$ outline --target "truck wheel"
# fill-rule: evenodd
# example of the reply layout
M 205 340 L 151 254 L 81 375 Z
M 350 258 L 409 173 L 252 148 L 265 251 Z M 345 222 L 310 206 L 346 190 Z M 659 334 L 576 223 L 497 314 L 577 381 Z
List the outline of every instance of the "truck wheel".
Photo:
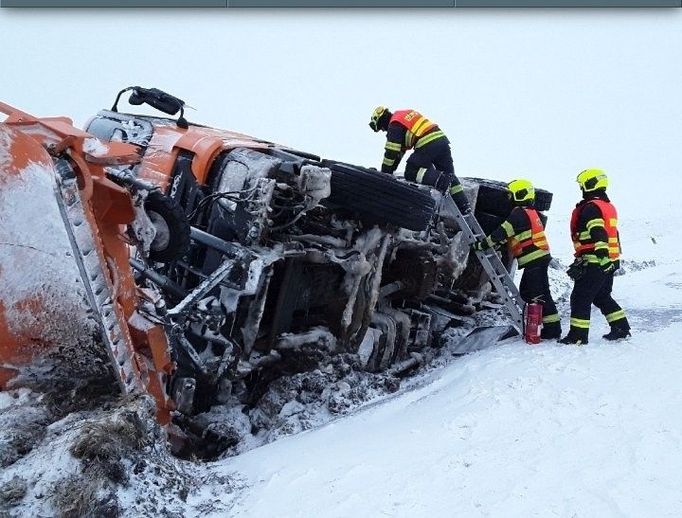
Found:
M 507 195 L 507 190 L 505 182 L 476 178 L 466 178 L 466 180 L 476 183 L 479 187 L 476 209 L 488 213 L 504 217 L 508 216 L 511 211 L 512 207 L 511 203 Z M 536 188 L 536 195 L 535 208 L 539 211 L 550 210 L 553 194 L 543 189 Z
M 150 246 L 149 259 L 154 262 L 168 262 L 180 258 L 187 252 L 190 242 L 190 226 L 185 214 L 179 204 L 172 199 L 158 192 L 152 192 L 145 201 L 145 210 L 156 230 L 156 235 Z
M 417 187 L 398 180 L 390 175 L 379 172 L 345 164 L 326 161 L 322 164 L 332 170 L 331 187 L 331 194 L 327 201 L 332 204 L 356 212 L 364 219 L 379 223 L 387 223 L 411 230 L 418 231 L 426 230 L 433 217 L 435 208 L 435 201 L 428 192 Z

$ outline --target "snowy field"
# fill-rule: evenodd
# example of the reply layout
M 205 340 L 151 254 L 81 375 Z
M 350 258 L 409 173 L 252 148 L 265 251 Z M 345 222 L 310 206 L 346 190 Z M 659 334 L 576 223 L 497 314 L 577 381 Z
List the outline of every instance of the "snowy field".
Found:
M 9 516 L 117 516 L 111 509 L 130 516 L 245 517 L 452 517 L 556 516 L 561 517 L 661 517 L 682 515 L 679 467 L 682 463 L 682 394 L 678 382 L 682 366 L 682 264 L 673 214 L 661 213 L 654 220 L 622 218 L 623 246 L 631 250 L 615 283 L 615 296 L 627 312 L 634 330 L 632 339 L 614 344 L 599 338 L 608 329 L 602 317 L 594 312 L 591 342 L 584 346 L 562 346 L 550 341 L 532 347 L 517 339 L 465 357 L 453 358 L 445 347 L 440 367 L 431 368 L 406 381 L 399 392 L 379 398 L 330 423 L 213 463 L 199 464 L 172 459 L 161 447 L 160 434 L 134 415 L 145 416 L 145 407 L 135 402 L 119 407 L 94 402 L 74 413 L 62 407 L 63 417 L 49 425 L 45 399 L 26 392 L 0 395 L 0 424 L 13 432 L 0 434 L 1 461 L 9 467 L 0 472 L 0 497 L 5 503 L 15 490 L 21 502 Z M 87 495 L 94 514 L 54 513 L 54 502 L 68 503 L 88 475 L 114 477 L 116 484 Z M 565 266 L 570 260 L 570 247 L 564 229 L 566 222 L 557 218 L 548 228 L 556 256 Z M 554 290 L 566 326 L 570 283 L 561 268 L 550 271 Z M 14 461 L 4 457 L 15 442 L 29 439 L 33 449 Z
M 306 517 L 675 517 L 682 516 L 682 388 L 682 253 L 678 188 L 682 162 L 680 80 L 682 72 L 682 13 L 673 10 L 525 12 L 420 13 L 415 15 L 376 11 L 358 17 L 349 12 L 281 13 L 273 17 L 236 12 L 229 15 L 135 12 L 0 12 L 0 67 L 7 71 L 1 99 L 41 115 L 70 115 L 81 124 L 99 108 L 109 106 L 116 91 L 130 84 L 163 88 L 182 97 L 198 109 L 191 119 L 243 131 L 333 157 L 378 166 L 383 142 L 365 126 L 375 104 L 421 109 L 445 128 L 453 141 L 458 175 L 506 179 L 523 175 L 555 193 L 548 233 L 554 256 L 565 266 L 572 261 L 567 218 L 579 195 L 574 176 L 585 167 L 603 167 L 611 175 L 613 200 L 620 211 L 625 273 L 615 279 L 615 296 L 629 315 L 634 337 L 620 344 L 601 340 L 608 327 L 595 312 L 588 346 L 559 346 L 554 341 L 531 347 L 518 340 L 458 359 L 424 373 L 405 388 L 331 423 L 211 464 L 193 464 L 170 458 L 132 415 L 145 414 L 144 404 L 113 410 L 115 430 L 125 430 L 131 443 L 121 446 L 148 456 L 101 460 L 105 453 L 79 448 L 79 461 L 131 477 L 118 492 L 122 516 L 155 516 L 162 507 L 167 516 Z M 45 410 L 46 403 L 24 392 L 0 395 L 0 425 L 11 433 L 0 434 L 0 451 L 17 442 L 16 428 L 36 447 L 20 459 L 2 459 L 0 500 L 24 499 L 9 516 L 55 516 L 49 503 L 54 483 L 79 471 L 72 444 L 82 444 L 81 429 L 96 430 L 101 408 Z M 398 26 L 408 25 L 431 43 L 432 53 L 420 45 L 397 46 L 403 64 L 423 80 L 418 89 L 401 78 L 398 86 L 385 58 Z M 570 283 L 561 269 L 552 275 L 566 333 Z M 87 516 L 105 516 L 113 495 L 92 494 L 99 507 Z M 59 496 L 66 503 L 77 496 L 66 487 Z

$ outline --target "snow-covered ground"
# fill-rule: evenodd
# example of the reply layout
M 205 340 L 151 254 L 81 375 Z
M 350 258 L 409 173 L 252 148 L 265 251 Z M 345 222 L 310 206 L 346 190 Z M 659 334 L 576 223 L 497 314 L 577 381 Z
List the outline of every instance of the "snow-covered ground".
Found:
M 616 297 L 626 309 L 634 328 L 631 340 L 610 344 L 599 337 L 608 328 L 599 314 L 593 314 L 592 342 L 584 347 L 560 346 L 551 342 L 532 347 L 518 341 L 467 356 L 429 374 L 424 384 L 315 430 L 292 436 L 221 462 L 222 470 L 243 477 L 244 487 L 232 512 L 238 516 L 326 517 L 371 516 L 433 517 L 438 516 L 559 516 L 563 517 L 678 516 L 682 513 L 679 467 L 682 463 L 682 392 L 678 384 L 682 365 L 682 262 L 671 252 L 664 254 L 658 250 L 676 251 L 672 226 L 663 220 L 624 222 L 622 232 L 635 254 L 656 262 L 626 262 L 625 274 L 616 278 Z
M 530 347 L 518 340 L 455 360 L 425 373 L 399 391 L 325 425 L 208 465 L 176 461 L 139 429 L 129 406 L 69 408 L 30 393 L 0 394 L 0 516 L 75 516 L 90 504 L 89 516 L 104 512 L 133 516 L 345 517 L 349 516 L 464 517 L 647 517 L 682 516 L 682 400 L 678 373 L 682 371 L 682 248 L 678 242 L 679 199 L 675 192 L 681 162 L 680 129 L 681 12 L 670 10 L 474 11 L 444 15 L 438 10 L 353 12 L 301 11 L 216 14 L 208 11 L 120 11 L 115 14 L 90 11 L 3 11 L 0 15 L 0 67 L 7 71 L 3 99 L 36 114 L 70 115 L 82 123 L 128 84 L 159 87 L 179 95 L 198 108 L 192 120 L 226 126 L 327 155 L 369 165 L 379 164 L 383 137 L 366 129 L 366 117 L 377 103 L 420 109 L 441 124 L 453 141 L 458 175 L 504 179 L 525 176 L 556 193 L 548 232 L 554 255 L 565 265 L 571 261 L 566 219 L 578 193 L 573 177 L 583 167 L 606 167 L 618 208 L 626 262 L 614 292 L 633 323 L 633 337 L 625 343 L 607 343 L 599 338 L 607 326 L 595 312 L 591 343 L 583 347 L 564 347 L 552 342 Z M 425 37 L 430 44 L 402 46 L 399 61 L 416 77 L 431 78 L 410 89 L 386 68 L 387 46 L 402 25 Z M 125 458 L 114 458 L 118 442 L 101 440 L 111 429 L 127 429 L 135 446 Z M 564 322 L 568 320 L 566 276 L 552 272 Z M 121 469 L 129 471 L 128 487 L 111 488 Z M 47 79 L 49 95 L 36 95 L 35 87 Z M 83 437 L 83 429 L 98 437 L 98 443 Z M 190 72 L 178 74 L 179 62 Z M 93 76 L 91 63 L 101 65 Z
M 447 352 L 428 369 L 406 381 L 397 393 L 379 396 L 344 417 L 232 457 L 211 463 L 182 462 L 169 456 L 147 410 L 138 402 L 116 402 L 96 391 L 92 401 L 77 391 L 60 399 L 24 391 L 0 394 L 0 512 L 8 511 L 10 516 L 88 516 L 88 512 L 141 516 L 332 517 L 362 516 L 457 517 L 557 516 L 562 517 L 657 517 L 682 515 L 679 467 L 682 463 L 682 394 L 678 382 L 682 366 L 682 270 L 674 210 L 662 211 L 650 218 L 636 218 L 636 206 L 621 206 L 621 231 L 626 252 L 622 274 L 615 279 L 615 295 L 627 312 L 633 326 L 633 338 L 613 344 L 599 338 L 608 328 L 600 314 L 594 312 L 591 342 L 585 346 L 561 346 L 552 341 L 531 347 L 517 339 L 464 357 L 454 358 Z M 570 244 L 565 230 L 566 219 L 556 215 L 548 228 L 554 254 L 564 266 L 570 261 Z M 562 269 L 553 269 L 550 276 L 565 324 L 568 320 L 570 283 Z

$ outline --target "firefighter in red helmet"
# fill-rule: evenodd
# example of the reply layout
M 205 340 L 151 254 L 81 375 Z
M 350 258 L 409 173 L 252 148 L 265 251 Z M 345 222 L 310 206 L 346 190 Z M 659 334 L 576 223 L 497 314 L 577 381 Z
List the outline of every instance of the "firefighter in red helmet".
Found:
M 614 272 L 620 267 L 620 238 L 617 225 L 618 214 L 606 193 L 608 178 L 602 169 L 588 169 L 581 172 L 577 177 L 584 199 L 576 205 L 571 218 L 570 229 L 575 251 L 575 260 L 568 272 L 575 282 L 571 297 L 571 308 L 570 331 L 559 343 L 585 345 L 588 341 L 591 307 L 593 303 L 602 313 L 611 327 L 610 332 L 602 336 L 608 340 L 617 340 L 630 336 L 630 326 L 624 311 L 612 297 Z
M 443 131 L 435 124 L 415 110 L 399 110 L 393 113 L 383 106 L 379 106 L 374 110 L 369 125 L 375 132 L 382 131 L 387 132 L 387 137 L 381 171 L 393 175 L 407 149 L 415 150 L 407 160 L 405 168 L 405 179 L 435 187 L 442 192 L 449 191 L 462 214 L 470 211 L 470 205 L 455 172 L 449 141 Z

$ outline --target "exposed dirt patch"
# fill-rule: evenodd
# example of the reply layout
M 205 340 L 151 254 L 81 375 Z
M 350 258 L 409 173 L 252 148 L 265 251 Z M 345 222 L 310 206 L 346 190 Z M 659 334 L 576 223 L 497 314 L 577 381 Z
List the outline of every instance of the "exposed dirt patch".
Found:
M 240 484 L 223 474 L 219 476 L 192 463 L 181 461 L 170 454 L 165 434 L 155 420 L 155 407 L 152 399 L 147 397 L 120 399 L 95 395 L 90 400 L 81 388 L 58 395 L 52 394 L 24 393 L 15 404 L 8 404 L 0 413 L 0 424 L 7 424 L 0 432 L 5 469 L 0 474 L 0 512 L 11 516 L 106 517 L 129 516 L 183 516 L 183 511 L 199 505 L 225 513 L 230 508 L 230 495 Z M 220 484 L 220 498 L 216 498 L 209 490 L 205 495 L 198 492 Z M 74 399 L 82 400 L 85 409 L 76 410 L 80 405 Z

